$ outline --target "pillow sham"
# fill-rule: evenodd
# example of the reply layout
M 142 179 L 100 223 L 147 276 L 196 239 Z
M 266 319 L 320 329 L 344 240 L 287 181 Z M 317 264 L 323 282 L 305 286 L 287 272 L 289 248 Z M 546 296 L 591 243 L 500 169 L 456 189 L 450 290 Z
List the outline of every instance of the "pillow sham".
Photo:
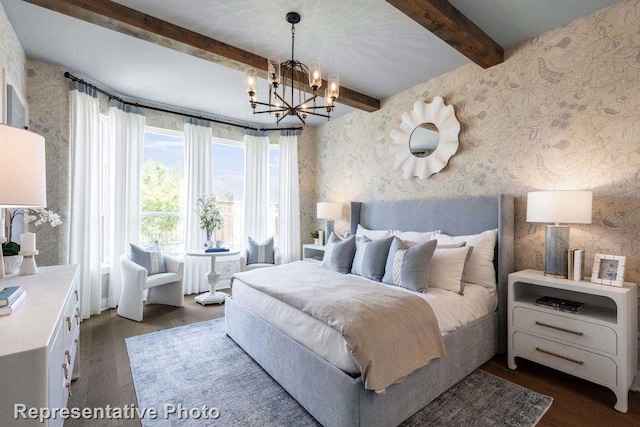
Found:
M 329 237 L 325 250 L 322 263 L 324 267 L 338 272 L 346 275 L 351 269 L 356 249 L 356 236 L 351 236 L 343 240 L 332 232 Z
M 160 247 L 158 241 L 155 241 L 143 248 L 134 244 L 130 244 L 131 251 L 129 257 L 131 261 L 143 267 L 147 270 L 148 275 L 152 275 L 162 273 L 166 273 L 164 258 Z
M 436 248 L 431 261 L 429 276 L 429 286 L 433 288 L 438 288 L 447 290 L 464 295 L 464 287 L 466 279 L 465 274 L 465 267 L 467 267 L 469 260 L 474 249 L 471 245 L 457 248 Z
M 401 287 L 418 292 L 425 292 L 429 285 L 430 265 L 433 254 L 436 249 L 437 241 L 433 240 L 418 244 L 404 241 L 395 236 L 390 247 L 385 268 L 385 272 L 382 281 L 384 283 Z
M 351 271 L 352 274 L 362 276 L 380 282 L 384 275 L 386 262 L 393 237 L 389 237 L 385 239 L 371 240 L 366 235 L 356 242 L 356 250 Z
M 359 224 L 358 224 L 355 237 L 359 239 L 365 236 L 371 240 L 375 240 L 388 238 L 392 236 L 391 230 L 370 230 L 366 228 Z
M 274 238 L 272 237 L 268 238 L 260 244 L 252 238 L 248 236 L 248 246 L 247 250 L 248 254 L 247 259 L 247 265 L 261 263 L 275 264 L 274 255 Z
M 451 244 L 466 241 L 468 246 L 473 246 L 474 250 L 469 261 L 465 275 L 465 280 L 469 283 L 480 285 L 492 290 L 496 289 L 496 276 L 495 267 L 493 262 L 498 230 L 494 229 L 483 232 L 475 235 L 457 236 L 451 236 L 443 233 L 439 234 L 437 238 L 439 243 L 444 244 Z
M 392 230 L 392 235 L 404 241 L 415 243 L 423 243 L 436 238 L 440 231 L 423 232 L 409 231 Z

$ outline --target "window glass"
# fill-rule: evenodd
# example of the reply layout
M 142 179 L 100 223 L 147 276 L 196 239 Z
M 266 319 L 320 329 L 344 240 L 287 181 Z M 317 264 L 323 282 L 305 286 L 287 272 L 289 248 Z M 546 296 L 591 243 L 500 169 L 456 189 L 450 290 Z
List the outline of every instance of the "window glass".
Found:
M 164 253 L 175 255 L 180 254 L 184 248 L 184 226 L 181 215 L 181 199 L 184 176 L 184 137 L 182 132 L 176 132 L 153 128 L 146 128 L 144 138 L 143 159 L 141 175 L 141 208 L 140 243 L 145 245 L 157 240 Z
M 244 160 L 245 152 L 242 146 L 232 141 L 214 139 L 212 146 L 212 166 L 213 192 L 218 200 L 224 220 L 224 224 L 221 230 L 216 231 L 216 239 L 224 241 L 226 245 L 241 247 L 245 246 L 243 241 L 244 227 Z

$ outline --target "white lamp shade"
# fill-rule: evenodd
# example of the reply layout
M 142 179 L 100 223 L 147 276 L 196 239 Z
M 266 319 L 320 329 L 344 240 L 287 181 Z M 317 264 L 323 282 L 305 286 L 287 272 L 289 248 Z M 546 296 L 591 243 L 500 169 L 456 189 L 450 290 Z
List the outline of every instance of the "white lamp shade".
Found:
M 325 202 L 321 202 L 317 204 L 317 218 L 320 219 L 334 220 L 342 218 L 342 204 Z
M 561 223 L 590 224 L 592 221 L 592 192 L 588 191 L 537 191 L 528 193 L 527 202 L 527 222 L 542 223 Z
M 46 207 L 46 177 L 45 154 L 45 142 L 43 137 L 30 131 L 4 125 L 0 125 L 0 156 L 2 163 L 0 170 L 0 206 L 11 208 Z

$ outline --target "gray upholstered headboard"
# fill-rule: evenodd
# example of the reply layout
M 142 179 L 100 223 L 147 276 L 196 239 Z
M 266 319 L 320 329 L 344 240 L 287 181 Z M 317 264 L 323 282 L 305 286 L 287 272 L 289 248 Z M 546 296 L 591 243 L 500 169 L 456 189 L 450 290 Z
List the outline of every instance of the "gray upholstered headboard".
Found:
M 448 199 L 413 200 L 389 202 L 351 202 L 351 233 L 355 234 L 358 223 L 369 229 L 398 229 L 404 231 L 430 231 L 439 230 L 450 235 L 461 235 L 476 234 L 487 230 L 498 229 L 498 237 L 494 262 L 496 267 L 497 281 L 498 308 L 500 323 L 500 335 L 499 340 L 500 352 L 506 351 L 507 324 L 506 314 L 507 306 L 507 288 L 508 274 L 514 271 L 514 201 L 512 196 L 503 196 Z

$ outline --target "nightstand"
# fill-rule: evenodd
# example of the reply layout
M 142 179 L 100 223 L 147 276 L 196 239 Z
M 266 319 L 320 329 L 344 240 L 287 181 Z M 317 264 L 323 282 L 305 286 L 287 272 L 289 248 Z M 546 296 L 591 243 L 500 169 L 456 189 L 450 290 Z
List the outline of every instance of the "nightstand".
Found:
M 587 281 L 577 281 L 547 277 L 541 271 L 525 270 L 508 275 L 508 365 L 510 369 L 516 369 L 515 357 L 521 357 L 573 375 L 614 390 L 617 400 L 615 409 L 625 414 L 628 409 L 628 393 L 637 374 L 638 356 L 638 296 L 636 283 L 625 283 L 623 288 L 594 284 Z M 584 303 L 585 309 L 578 314 L 564 312 L 536 305 L 536 300 L 542 296 L 549 296 Z
M 311 261 L 316 262 L 321 262 L 324 255 L 325 250 L 326 246 L 324 245 L 306 244 L 302 246 L 302 254 L 303 260 Z

